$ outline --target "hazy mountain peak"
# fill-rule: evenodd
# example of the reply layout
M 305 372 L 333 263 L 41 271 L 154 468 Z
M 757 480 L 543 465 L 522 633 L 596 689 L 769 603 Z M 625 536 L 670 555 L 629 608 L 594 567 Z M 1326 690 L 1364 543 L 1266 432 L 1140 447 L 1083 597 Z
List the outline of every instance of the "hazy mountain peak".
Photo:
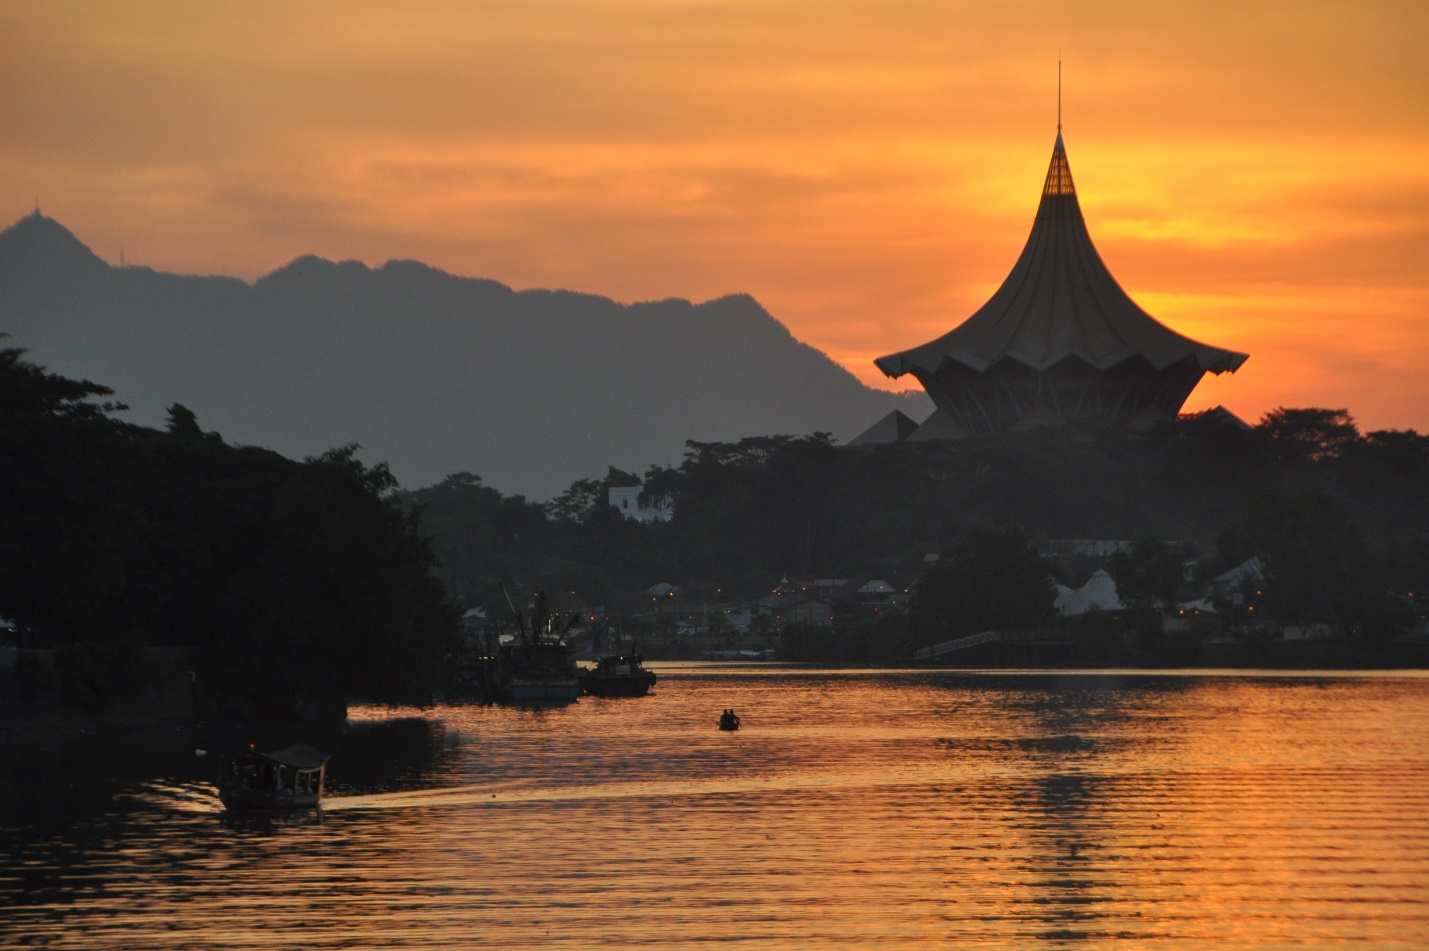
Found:
M 0 267 L 48 270 L 54 268 L 82 269 L 92 271 L 109 268 L 107 264 L 95 254 L 70 231 L 54 219 L 46 217 L 36 210 L 0 233 Z
M 500 490 L 549 499 L 580 478 L 680 461 L 687 441 L 731 441 L 752 435 L 828 432 L 849 439 L 895 408 L 926 416 L 927 398 L 871 390 L 821 352 L 799 341 L 752 296 L 738 292 L 698 304 L 679 298 L 632 304 L 571 290 L 514 290 L 498 281 L 456 276 L 415 261 L 389 261 L 379 268 L 304 254 L 250 285 L 228 277 L 183 277 L 137 268 L 109 268 L 56 221 L 30 215 L 0 235 L 0 331 L 54 372 L 111 386 L 135 422 L 161 427 L 168 407 L 178 401 L 195 412 L 201 425 L 235 443 L 265 446 L 296 458 L 357 442 L 367 462 L 385 461 L 407 487 L 434 484 L 453 472 L 475 471 Z
M 337 262 L 312 254 L 305 254 L 293 259 L 287 264 L 259 278 L 254 283 L 254 287 L 270 287 L 276 285 L 295 285 L 350 280 L 362 280 L 371 276 L 374 272 L 361 261 L 350 259 Z

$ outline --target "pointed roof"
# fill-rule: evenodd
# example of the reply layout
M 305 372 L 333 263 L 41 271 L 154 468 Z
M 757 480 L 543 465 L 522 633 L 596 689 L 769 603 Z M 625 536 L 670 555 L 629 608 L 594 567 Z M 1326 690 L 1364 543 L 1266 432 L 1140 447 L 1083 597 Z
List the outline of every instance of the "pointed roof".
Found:
M 961 439 L 969 435 L 968 429 L 945 409 L 938 408 L 907 438 L 911 441 L 918 442 Z
M 1054 603 L 1055 609 L 1064 616 L 1069 617 L 1081 615 L 1095 608 L 1102 611 L 1118 611 L 1126 609 L 1120 597 L 1114 580 L 1104 569 L 1097 569 L 1082 587 L 1073 589 L 1058 585 L 1058 593 Z
M 1094 247 L 1080 209 L 1061 133 L 1059 128 L 1037 214 L 1023 252 L 1002 285 L 982 307 L 952 331 L 926 344 L 876 359 L 876 364 L 891 378 L 909 372 L 933 374 L 947 361 L 954 361 L 980 372 L 1007 357 L 1040 372 L 1073 355 L 1098 369 L 1106 369 L 1138 355 L 1158 370 L 1190 358 L 1201 371 L 1235 371 L 1248 355 L 1196 342 L 1166 327 L 1140 308 L 1116 282 Z
M 882 445 L 903 441 L 917 429 L 918 424 L 905 414 L 895 409 L 848 443 L 850 447 Z

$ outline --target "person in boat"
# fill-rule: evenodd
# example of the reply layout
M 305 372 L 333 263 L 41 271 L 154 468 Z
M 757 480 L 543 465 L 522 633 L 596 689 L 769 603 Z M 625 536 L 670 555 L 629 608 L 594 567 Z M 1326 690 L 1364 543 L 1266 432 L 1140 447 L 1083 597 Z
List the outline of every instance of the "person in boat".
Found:
M 720 719 L 720 728 L 723 730 L 739 730 L 740 722 L 739 718 L 732 709 L 725 709 Z

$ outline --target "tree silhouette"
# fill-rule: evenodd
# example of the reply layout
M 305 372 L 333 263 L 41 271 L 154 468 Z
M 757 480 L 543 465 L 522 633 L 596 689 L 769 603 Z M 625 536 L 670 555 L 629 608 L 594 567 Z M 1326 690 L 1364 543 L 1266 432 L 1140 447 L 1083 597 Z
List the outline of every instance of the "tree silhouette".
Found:
M 941 640 L 993 629 L 1041 626 L 1051 621 L 1056 592 L 1046 563 L 1025 533 L 1012 526 L 978 527 L 926 570 L 916 589 L 910 613 L 926 640 Z

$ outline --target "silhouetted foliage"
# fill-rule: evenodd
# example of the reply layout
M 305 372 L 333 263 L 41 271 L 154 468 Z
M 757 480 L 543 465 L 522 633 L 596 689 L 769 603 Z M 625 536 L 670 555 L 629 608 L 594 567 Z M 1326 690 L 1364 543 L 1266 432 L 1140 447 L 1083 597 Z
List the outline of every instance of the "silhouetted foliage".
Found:
M 145 664 L 142 645 L 120 637 L 90 642 L 66 644 L 57 651 L 55 668 L 58 673 L 62 698 L 66 705 L 91 714 L 101 713 L 114 699 L 135 694 L 142 688 Z
M 1257 428 L 1276 448 L 1289 457 L 1302 456 L 1318 460 L 1339 458 L 1360 439 L 1358 429 L 1347 409 L 1323 409 L 1319 408 L 1291 409 L 1279 407 L 1264 416 Z
M 918 647 L 917 639 L 904 616 L 898 613 L 852 615 L 839 620 L 831 627 L 803 624 L 789 625 L 780 635 L 777 652 L 780 660 L 863 666 L 889 665 L 906 662 Z
M 1374 606 L 1375 591 L 1429 589 L 1429 440 L 1411 431 L 1357 435 L 1342 411 L 1276 411 L 1267 427 L 1248 427 L 1221 411 L 1198 414 L 1143 432 L 1049 430 L 974 437 L 955 443 L 903 443 L 858 451 L 833 445 L 825 436 L 760 436 L 729 443 L 691 442 L 680 466 L 649 468 L 641 495 L 673 501 L 669 523 L 638 524 L 605 502 L 616 475 L 579 481 L 550 508 L 502 496 L 470 476 L 409 494 L 431 535 L 448 585 L 466 604 L 500 612 L 500 584 L 574 590 L 618 613 L 649 610 L 640 593 L 658 580 L 703 589 L 726 599 L 766 595 L 779 579 L 847 578 L 875 574 L 913 578 L 929 553 L 954 552 L 988 524 L 1022 525 L 1034 547 L 1050 539 L 1138 539 L 1129 553 L 1106 564 L 1135 615 L 1119 619 L 1125 639 L 1168 658 L 1192 656 L 1200 635 L 1162 635 L 1150 616 L 1179 597 L 1183 561 L 1201 554 L 1206 579 L 1257 553 L 1264 556 L 1279 582 L 1271 602 L 1289 618 L 1319 616 L 1361 630 L 1360 618 L 1394 616 Z M 786 639 L 785 650 L 823 650 L 825 658 L 861 656 L 837 630 Z M 1314 524 L 1301 526 L 1273 501 L 1288 492 L 1314 492 L 1312 500 L 1295 503 Z M 943 632 L 978 627 L 978 611 L 947 607 Z M 1097 565 L 1089 558 L 1058 569 L 1065 584 L 1080 585 Z
M 1123 603 L 1140 607 L 1171 605 L 1175 603 L 1177 594 L 1182 585 L 1182 572 L 1185 553 L 1180 547 L 1159 539 L 1143 539 L 1133 544 L 1130 553 L 1117 552 L 1109 558 L 1108 570 L 1116 581 L 1118 593 Z
M 995 629 L 1039 627 L 1051 622 L 1056 591 L 1048 567 L 1029 537 L 1017 527 L 979 527 L 927 569 L 918 585 L 911 609 L 912 620 L 925 641 L 938 641 Z
M 1272 616 L 1291 624 L 1326 622 L 1341 628 L 1350 627 L 1362 613 L 1374 587 L 1370 580 L 1375 574 L 1365 542 L 1341 505 L 1322 489 L 1272 485 L 1252 494 L 1238 519 L 1229 526 L 1222 537 L 1221 547 L 1230 562 L 1258 555 L 1265 566 L 1262 603 Z
M 416 521 L 390 497 L 395 486 L 385 466 L 364 467 L 348 447 L 299 463 L 265 450 L 227 446 L 217 434 L 202 432 L 193 413 L 175 403 L 165 432 L 114 421 L 105 388 L 44 373 L 14 350 L 0 351 L 0 525 L 0 614 L 13 618 L 32 642 L 61 645 L 61 686 L 71 704 L 92 710 L 103 706 L 139 675 L 121 661 L 142 645 L 181 644 L 197 648 L 203 687 L 211 697 L 242 698 L 251 710 L 289 710 L 313 701 L 337 705 L 350 696 L 395 702 L 425 702 L 443 681 L 457 626 Z

